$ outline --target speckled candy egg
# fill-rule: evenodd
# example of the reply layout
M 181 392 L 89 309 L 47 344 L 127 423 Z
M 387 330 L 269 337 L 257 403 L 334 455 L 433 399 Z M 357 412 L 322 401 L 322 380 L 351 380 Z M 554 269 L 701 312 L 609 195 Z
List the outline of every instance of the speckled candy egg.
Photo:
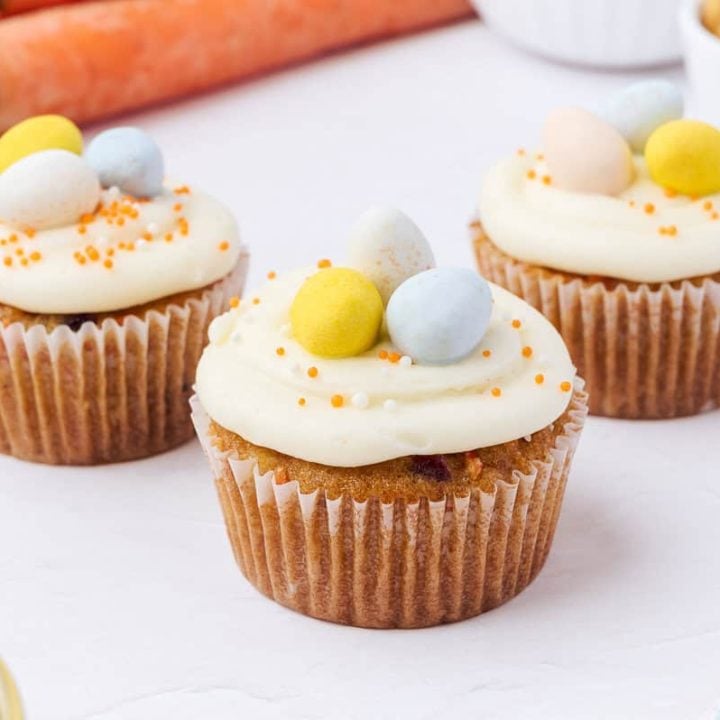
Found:
M 393 294 L 388 304 L 386 314 L 388 330 L 393 344 L 404 354 L 421 364 L 447 364 L 456 362 L 467 356 L 478 346 L 488 327 L 492 309 L 492 296 L 488 283 L 478 273 L 466 268 L 436 268 L 414 275 L 399 286 Z
M 0 177 L 0 219 L 12 225 L 42 229 L 60 226 L 76 222 L 82 214 L 94 212 L 100 197 L 100 187 L 96 173 L 80 156 L 64 150 L 47 150 L 29 155 L 10 166 Z
M 375 206 L 366 211 L 359 219 L 351 231 L 348 249 L 349 264 L 363 273 L 375 284 L 381 295 L 384 303 L 387 303 L 394 290 L 405 280 L 411 276 L 435 266 L 433 253 L 427 240 L 414 222 L 401 211 L 391 207 Z
M 6 131 L 0 138 L 0 173 L 19 160 L 31 154 L 45 150 L 54 149 L 60 149 L 80 155 L 82 153 L 83 143 L 82 135 L 78 127 L 70 119 L 57 115 L 42 115 L 29 118 L 15 125 Z
M 328 268 L 319 271 L 307 279 L 296 294 L 290 309 L 292 334 L 296 341 L 312 354 L 324 357 L 338 358 L 354 356 L 370 348 L 375 342 L 382 322 L 383 306 L 379 292 L 370 280 L 356 270 L 347 268 Z
M 93 139 L 86 150 L 85 157 L 87 161 L 97 172 L 103 187 L 116 186 L 125 192 L 135 197 L 154 197 L 162 192 L 164 175 L 164 162 L 162 153 L 159 147 L 149 135 L 140 129 L 132 127 L 119 127 L 102 132 Z
M 548 117 L 543 132 L 543 146 L 545 158 L 555 187 L 574 192 L 608 195 L 618 195 L 630 185 L 634 177 L 634 167 L 631 151 L 626 141 L 613 126 L 581 108 L 563 108 L 555 111 Z
M 642 153 L 649 137 L 656 128 L 663 124 L 682 117 L 683 113 L 683 97 L 678 87 L 673 83 L 662 80 L 650 80 L 636 83 L 628 86 L 610 98 L 600 112 L 601 116 L 617 129 L 628 142 L 634 151 Z
M 699 121 L 689 120 L 677 120 L 661 126 L 650 136 L 645 149 L 645 157 L 649 173 L 654 181 L 662 186 L 683 194 L 700 196 L 720 191 L 720 131 L 711 125 Z

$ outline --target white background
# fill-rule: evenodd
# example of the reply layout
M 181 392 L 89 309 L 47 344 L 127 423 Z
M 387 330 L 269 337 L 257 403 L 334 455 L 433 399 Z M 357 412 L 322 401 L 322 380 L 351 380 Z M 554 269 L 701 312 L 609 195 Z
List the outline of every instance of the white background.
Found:
M 0 458 L 0 651 L 17 677 L 30 720 L 429 719 L 699 718 L 720 702 L 720 448 L 717 413 L 678 421 L 631 422 L 591 419 L 580 444 L 552 554 L 540 578 L 514 601 L 486 615 L 459 624 L 422 631 L 371 631 L 335 626 L 296 615 L 260 596 L 243 578 L 233 562 L 206 462 L 195 442 L 162 457 L 125 465 L 84 469 L 43 467 Z M 236 211 L 252 254 L 251 284 L 271 269 L 281 270 L 326 256 L 341 260 L 346 231 L 357 215 L 373 202 L 394 203 L 413 216 L 432 241 L 440 263 L 471 264 L 466 224 L 472 215 L 481 176 L 491 163 L 520 145 L 533 146 L 546 111 L 562 103 L 592 105 L 636 75 L 596 73 L 548 64 L 511 49 L 475 21 L 348 53 L 183 103 L 123 119 L 152 131 L 165 150 L 171 176 L 216 193 Z M 679 69 L 662 73 L 680 80 Z

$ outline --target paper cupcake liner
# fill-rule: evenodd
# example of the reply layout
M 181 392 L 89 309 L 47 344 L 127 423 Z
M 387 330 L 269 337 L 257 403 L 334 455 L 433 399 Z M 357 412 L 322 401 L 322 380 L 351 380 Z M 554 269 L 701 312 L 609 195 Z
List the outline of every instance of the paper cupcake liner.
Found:
M 711 277 L 656 285 L 616 283 L 611 287 L 596 280 L 565 275 L 517 261 L 500 250 L 477 228 L 474 243 L 480 272 L 489 280 L 511 291 L 542 312 L 562 334 L 580 374 L 586 381 L 591 414 L 627 418 L 666 418 L 696 414 L 720 406 L 720 283 Z
M 295 480 L 279 483 L 272 471 L 261 475 L 254 460 L 240 460 L 235 454 L 218 451 L 209 432 L 209 419 L 196 397 L 191 400 L 193 418 L 200 441 L 211 463 L 232 549 L 242 573 L 258 590 L 284 606 L 316 618 L 363 627 L 408 628 L 429 626 L 469 618 L 502 604 L 523 590 L 541 570 L 551 546 L 571 462 L 587 412 L 586 396 L 578 380 L 569 410 L 569 418 L 544 461 L 533 462 L 529 473 L 512 470 L 489 491 L 474 489 L 467 496 L 448 495 L 441 500 L 383 502 L 375 496 L 360 502 L 347 495 L 330 499 L 322 489 L 304 495 Z
M 41 324 L 26 328 L 19 322 L 0 328 L 0 452 L 26 460 L 54 464 L 87 465 L 136 459 L 165 451 L 191 438 L 193 433 L 188 406 L 196 369 L 211 320 L 227 308 L 230 297 L 241 292 L 247 268 L 247 256 L 242 256 L 231 274 L 180 305 L 168 305 L 162 313 L 151 309 L 142 318 L 130 314 L 119 321 L 107 318 L 101 323 L 85 322 L 77 332 L 64 325 L 49 331 Z

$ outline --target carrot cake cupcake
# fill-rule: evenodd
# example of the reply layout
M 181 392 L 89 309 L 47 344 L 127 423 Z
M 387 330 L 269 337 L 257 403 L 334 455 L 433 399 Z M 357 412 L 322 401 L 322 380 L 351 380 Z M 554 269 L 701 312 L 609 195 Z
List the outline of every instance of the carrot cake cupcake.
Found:
M 585 417 L 585 395 L 562 339 L 550 323 L 523 301 L 465 268 L 435 268 L 430 246 L 411 220 L 394 209 L 375 208 L 362 217 L 352 234 L 347 265 L 340 268 L 323 259 L 315 266 L 281 274 L 269 273 L 267 283 L 256 294 L 213 322 L 198 370 L 194 416 L 198 434 L 211 463 L 234 554 L 244 575 L 263 593 L 286 606 L 316 618 L 365 627 L 420 627 L 468 618 L 503 603 L 521 591 L 538 574 L 550 549 L 572 457 Z
M 98 135 L 84 152 L 81 132 L 68 120 L 58 116 L 41 116 L 22 122 L 0 137 L 0 452 L 23 459 L 54 464 L 92 464 L 140 458 L 172 448 L 193 436 L 187 403 L 209 323 L 241 291 L 248 261 L 232 215 L 218 202 L 183 185 L 165 185 L 162 153 L 152 139 L 137 128 L 114 128 Z
M 480 273 L 516 294 L 543 312 L 561 332 L 580 374 L 586 379 L 591 413 L 628 418 L 663 418 L 693 414 L 718 406 L 720 394 L 720 131 L 704 123 L 682 118 L 682 97 L 671 84 L 657 81 L 631 86 L 610 101 L 599 117 L 579 108 L 557 109 L 546 121 L 539 153 L 521 150 L 492 169 L 484 182 L 479 205 L 480 220 L 471 227 Z

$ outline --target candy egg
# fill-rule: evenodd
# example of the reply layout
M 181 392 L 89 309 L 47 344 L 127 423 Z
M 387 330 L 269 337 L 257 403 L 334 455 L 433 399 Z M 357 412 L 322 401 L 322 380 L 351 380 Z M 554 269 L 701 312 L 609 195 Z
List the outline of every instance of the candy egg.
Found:
M 466 268 L 438 268 L 425 271 L 410 278 L 397 288 L 389 301 L 386 314 L 388 330 L 393 343 L 402 353 L 411 357 L 417 364 L 447 364 L 456 362 L 467 356 L 478 346 L 488 327 L 492 309 L 492 295 L 487 281 L 475 272 Z
M 290 315 L 293 337 L 310 353 L 320 356 L 338 358 L 356 355 L 370 348 L 375 342 L 382 322 L 383 304 L 379 292 L 372 282 L 358 271 L 347 268 L 328 268 L 319 271 L 307 279 L 296 295 L 291 306 Z
M 67 118 L 57 115 L 43 115 L 29 118 L 8 129 L 0 138 L 0 172 L 2 172 L 14 163 L 26 156 L 36 152 L 51 149 L 60 149 L 80 155 L 83 147 L 82 134 L 76 125 Z
M 140 129 L 132 127 L 119 127 L 102 132 L 93 139 L 86 150 L 85 157 L 87 161 L 97 172 L 103 187 L 116 186 L 125 192 L 135 197 L 154 197 L 162 192 L 164 175 L 164 162 L 162 153 L 159 147 L 149 135 Z
M 677 86 L 670 82 L 662 80 L 650 80 L 636 83 L 628 86 L 610 98 L 601 112 L 601 116 L 617 129 L 629 143 L 634 151 L 642 153 L 649 137 L 656 128 L 665 123 L 683 117 L 683 97 Z
M 12 225 L 37 229 L 45 229 L 77 222 L 81 215 L 94 212 L 100 198 L 100 186 L 96 174 L 81 157 L 65 150 L 46 150 L 29 155 L 15 163 L 0 176 L 0 219 Z
M 702 196 L 720 191 L 720 131 L 712 126 L 699 121 L 689 120 L 677 120 L 661 126 L 655 130 L 648 140 L 645 151 L 645 158 L 650 175 L 657 184 L 683 194 Z
M 427 240 L 417 226 L 407 215 L 392 207 L 375 206 L 366 211 L 359 219 L 351 231 L 348 250 L 349 264 L 364 273 L 376 286 L 386 304 L 394 290 L 405 280 L 411 276 L 435 266 L 433 253 Z
M 609 124 L 581 108 L 563 108 L 555 111 L 547 118 L 543 133 L 543 149 L 553 186 L 569 191 L 607 195 L 617 195 L 629 186 L 634 176 L 633 158 L 627 143 L 617 130 Z

